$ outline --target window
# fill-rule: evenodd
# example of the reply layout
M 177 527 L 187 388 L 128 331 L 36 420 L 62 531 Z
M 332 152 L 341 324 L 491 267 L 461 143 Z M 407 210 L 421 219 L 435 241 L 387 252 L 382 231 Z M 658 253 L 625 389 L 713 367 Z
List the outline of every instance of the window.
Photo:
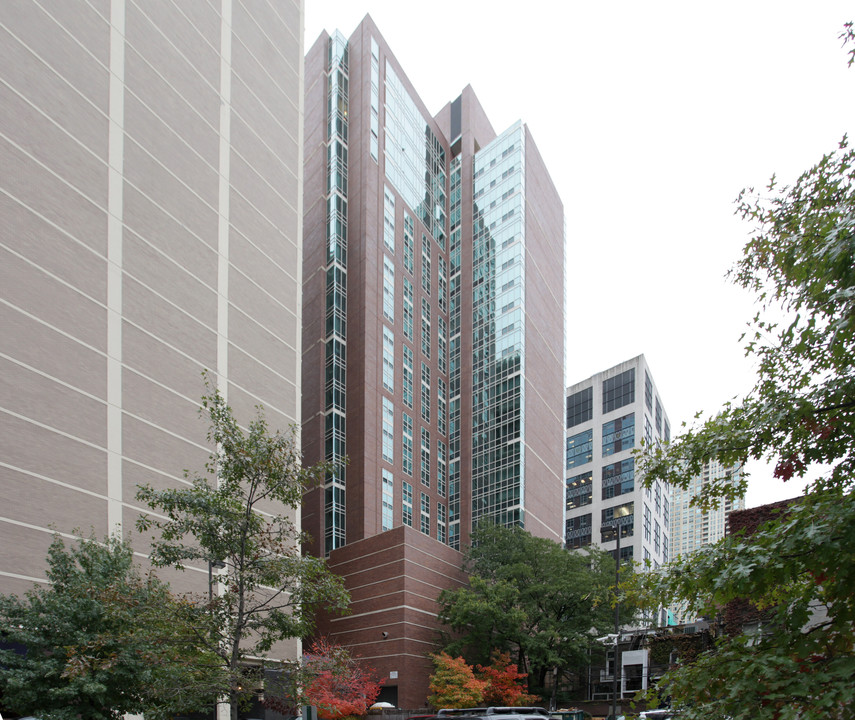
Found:
M 653 441 L 652 426 L 648 417 L 645 414 L 645 423 L 644 436 L 645 446 L 649 448 L 652 446 Z
M 392 402 L 389 398 L 383 397 L 382 412 L 382 456 L 385 461 L 389 463 L 393 463 L 393 416 L 393 407 Z
M 424 421 L 429 423 L 431 414 L 430 401 L 430 385 L 431 381 L 430 372 L 430 367 L 422 361 L 421 366 L 421 416 Z
M 414 361 L 413 352 L 405 343 L 403 349 L 403 401 L 409 408 L 413 408 L 414 379 L 413 374 L 413 365 Z
M 663 523 L 665 527 L 669 527 L 670 517 L 670 512 L 669 501 L 666 495 L 663 499 Z
M 393 475 L 387 470 L 382 468 L 382 531 L 391 530 L 393 525 Z
M 645 369 L 645 403 L 649 412 L 653 413 L 653 393 L 652 382 L 648 372 Z
M 411 527 L 413 526 L 413 489 L 411 484 L 405 481 L 402 484 L 402 523 Z
M 421 344 L 422 354 L 429 359 L 431 355 L 431 310 L 429 302 L 423 297 L 421 306 L 422 310 L 421 315 Z
M 445 444 L 442 440 L 437 440 L 437 490 L 439 495 L 443 497 L 447 495 L 447 449 Z
M 592 503 L 592 472 L 588 472 L 566 479 L 566 504 L 567 510 L 587 505 Z
M 657 435 L 661 437 L 662 433 L 662 408 L 658 397 L 656 397 L 655 404 L 655 426 Z
M 420 514 L 420 528 L 421 532 L 427 535 L 430 535 L 430 499 L 428 495 L 424 493 L 421 493 Z
M 668 545 L 669 545 L 668 537 L 663 533 L 662 540 L 662 551 L 663 563 L 667 563 L 669 559 L 669 549 Z
M 644 508 L 643 531 L 643 537 L 645 541 L 649 543 L 651 540 L 651 512 L 649 507 L 645 503 Z
M 653 536 L 654 540 L 654 553 L 658 555 L 660 552 L 660 526 L 659 522 L 654 520 L 654 532 Z
M 661 486 L 659 481 L 657 480 L 654 485 L 654 497 L 655 511 L 656 515 L 660 515 L 661 511 Z
M 442 312 L 447 312 L 447 265 L 445 259 L 440 255 L 438 255 L 438 303 L 439 307 Z
M 383 325 L 383 386 L 385 390 L 394 393 L 394 335 L 391 329 Z
M 616 539 L 616 527 L 620 527 L 620 537 L 628 537 L 633 535 L 634 513 L 634 503 L 630 502 L 624 504 L 603 509 L 601 517 L 601 542 L 605 543 Z
M 437 502 L 437 540 L 443 543 L 447 543 L 446 519 L 447 515 L 446 507 L 444 504 Z
M 581 423 L 592 419 L 593 398 L 593 388 L 589 387 L 573 394 L 567 397 L 566 406 L 566 427 L 570 428 Z
M 602 429 L 602 455 L 607 456 L 633 447 L 634 443 L 634 413 L 629 414 L 603 424 Z
M 403 279 L 404 290 L 403 295 L 403 329 L 405 338 L 411 341 L 413 340 L 414 308 L 413 292 L 414 290 L 412 283 L 405 277 Z
M 592 442 L 593 430 L 590 429 L 566 439 L 566 469 L 570 469 L 586 463 L 592 461 Z
M 446 391 L 446 384 L 441 377 L 437 377 L 437 429 L 440 434 L 447 435 L 447 414 Z
M 602 499 L 608 499 L 634 491 L 634 458 L 629 459 L 602 467 Z
M 395 198 L 393 193 L 387 186 L 384 190 L 384 244 L 394 256 L 395 250 Z
M 383 312 L 384 316 L 390 323 L 394 323 L 394 266 L 392 261 L 388 256 L 384 255 L 383 292 Z
M 409 476 L 413 476 L 413 422 L 411 417 L 404 412 L 402 415 L 403 420 L 402 425 L 402 469 Z
M 670 424 L 666 418 L 664 421 L 664 443 L 670 443 Z
M 404 228 L 403 232 L 404 250 L 404 268 L 408 273 L 413 274 L 414 270 L 414 224 L 413 219 L 405 210 L 404 215 Z
M 430 487 L 430 478 L 431 474 L 430 461 L 430 432 L 425 428 L 421 428 L 421 482 L 425 487 Z
M 592 542 L 592 516 L 590 513 L 572 518 L 568 518 L 565 525 L 565 542 L 567 548 L 577 548 L 589 546 Z
M 422 241 L 422 270 L 421 268 L 422 287 L 427 295 L 431 295 L 431 249 L 429 237 L 423 234 Z
M 635 401 L 635 368 L 630 369 L 611 378 L 607 379 L 603 382 L 603 413 L 607 413 L 631 403 Z
M 437 359 L 438 371 L 443 374 L 447 374 L 447 345 L 446 341 L 447 335 L 446 321 L 440 314 L 437 318 L 438 333 L 437 331 L 438 342 Z

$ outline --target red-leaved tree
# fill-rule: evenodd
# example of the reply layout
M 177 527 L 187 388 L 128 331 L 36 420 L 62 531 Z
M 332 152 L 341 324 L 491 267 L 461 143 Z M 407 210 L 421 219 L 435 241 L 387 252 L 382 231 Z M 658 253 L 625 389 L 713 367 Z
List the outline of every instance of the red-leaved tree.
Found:
M 540 697 L 526 693 L 523 683 L 527 677 L 526 673 L 519 672 L 516 664 L 510 662 L 510 653 L 494 650 L 491 657 L 491 664 L 487 666 L 478 665 L 479 677 L 487 682 L 487 686 L 484 692 L 483 701 L 486 705 L 516 707 L 535 704 L 540 702 Z

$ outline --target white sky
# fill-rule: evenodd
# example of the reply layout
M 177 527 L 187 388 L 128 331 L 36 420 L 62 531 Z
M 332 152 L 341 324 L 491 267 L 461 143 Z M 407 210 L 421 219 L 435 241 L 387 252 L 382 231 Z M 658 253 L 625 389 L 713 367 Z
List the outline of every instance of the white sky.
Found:
M 713 412 L 729 398 L 750 388 L 753 374 L 738 339 L 755 310 L 750 296 L 728 284 L 723 275 L 739 257 L 750 227 L 733 216 L 733 201 L 743 186 L 764 186 L 773 172 L 788 183 L 833 148 L 855 120 L 855 67 L 848 69 L 838 36 L 845 21 L 855 19 L 855 5 L 839 0 L 723 0 L 701 3 L 683 1 L 471 0 L 305 0 L 305 40 L 307 50 L 322 30 L 350 33 L 369 12 L 430 112 L 436 113 L 470 83 L 498 133 L 520 118 L 528 124 L 565 206 L 567 237 L 567 384 L 574 383 L 643 352 L 649 361 L 674 433 L 698 411 Z M 752 467 L 748 507 L 798 495 L 802 487 L 772 479 L 770 467 Z

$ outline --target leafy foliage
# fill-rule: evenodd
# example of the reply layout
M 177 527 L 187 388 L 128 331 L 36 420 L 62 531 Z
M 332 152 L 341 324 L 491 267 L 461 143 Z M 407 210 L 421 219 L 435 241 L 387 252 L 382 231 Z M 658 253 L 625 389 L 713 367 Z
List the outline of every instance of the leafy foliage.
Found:
M 649 483 L 658 477 L 684 487 L 710 457 L 729 465 L 763 457 L 776 463 L 775 475 L 784 482 L 818 467 L 820 474 L 801 499 L 750 536 L 736 535 L 675 563 L 654 581 L 652 592 L 687 603 L 699 613 L 714 614 L 728 602 L 747 597 L 763 614 L 765 630 L 758 635 L 725 636 L 714 651 L 668 674 L 663 681 L 675 700 L 687 704 L 687 717 L 776 718 L 849 718 L 855 709 L 855 509 L 855 156 L 845 137 L 837 148 L 800 176 L 792 186 L 779 187 L 774 177 L 764 195 L 748 189 L 739 196 L 737 213 L 754 224 L 754 232 L 731 276 L 736 283 L 757 294 L 761 307 L 745 337 L 746 351 L 758 360 L 758 378 L 751 394 L 686 432 L 669 447 L 650 450 L 640 463 Z M 708 486 L 696 504 L 708 506 L 741 491 L 744 487 L 722 483 Z M 767 317 L 780 307 L 787 318 L 783 323 Z M 841 38 L 855 44 L 850 23 Z
M 23 600 L 15 596 L 0 596 L 0 618 L 4 641 L 21 646 L 26 653 L 0 649 L 0 688 L 5 706 L 23 715 L 35 715 L 46 720 L 117 720 L 125 713 L 145 713 L 148 718 L 167 718 L 178 712 L 196 711 L 209 705 L 222 676 L 216 657 L 195 648 L 195 609 L 170 594 L 168 587 L 153 576 L 142 577 L 133 564 L 131 545 L 113 537 L 102 543 L 90 538 L 67 548 L 57 535 L 49 547 L 47 576 L 52 585 L 32 589 Z
M 440 620 L 457 634 L 452 638 L 447 638 L 444 649 L 451 654 L 463 653 L 474 662 L 487 663 L 493 649 L 509 653 L 529 675 L 529 690 L 543 689 L 546 672 L 556 667 L 562 670 L 586 667 L 591 627 L 601 634 L 613 626 L 614 560 L 610 554 L 592 547 L 587 553 L 570 553 L 555 543 L 518 529 L 482 524 L 472 533 L 472 545 L 466 552 L 464 568 L 470 575 L 469 587 L 440 593 Z M 626 605 L 625 616 L 629 617 L 634 610 Z
M 428 701 L 433 708 L 463 708 L 477 706 L 482 704 L 488 683 L 484 680 L 476 678 L 472 667 L 467 664 L 463 657 L 452 657 L 444 651 L 430 656 L 434 663 L 435 670 L 430 680 Z
M 319 716 L 325 720 L 337 720 L 346 716 L 363 716 L 375 701 L 380 691 L 380 684 L 372 678 L 371 671 L 354 659 L 346 649 L 325 639 L 319 639 L 314 642 L 304 660 L 304 667 L 310 678 L 305 688 L 306 703 L 318 707 Z
M 493 706 L 516 707 L 530 705 L 539 702 L 540 697 L 526 693 L 523 684 L 528 674 L 519 672 L 516 664 L 512 663 L 508 653 L 494 651 L 490 665 L 478 665 L 479 678 L 487 682 L 487 686 L 484 691 L 483 701 L 486 705 Z
M 329 572 L 323 559 L 302 555 L 299 548 L 304 538 L 287 515 L 280 514 L 283 508 L 299 508 L 304 489 L 328 469 L 324 464 L 302 469 L 294 430 L 287 434 L 270 432 L 261 410 L 244 432 L 229 407 L 216 391 L 202 398 L 202 411 L 211 418 L 208 439 L 214 447 L 205 476 L 185 474 L 192 483 L 189 487 L 160 490 L 141 485 L 137 496 L 160 515 L 143 515 L 137 524 L 141 531 L 156 530 L 150 558 L 155 566 L 182 569 L 189 563 L 217 563 L 225 566 L 216 576 L 218 590 L 209 604 L 206 598 L 196 598 L 212 620 L 211 632 L 206 635 L 208 648 L 219 657 L 230 678 L 221 690 L 230 697 L 233 718 L 237 717 L 237 705 L 252 684 L 246 682 L 246 659 L 264 657 L 278 640 L 309 635 L 314 611 L 321 604 L 328 610 L 345 610 L 348 599 L 341 580 Z

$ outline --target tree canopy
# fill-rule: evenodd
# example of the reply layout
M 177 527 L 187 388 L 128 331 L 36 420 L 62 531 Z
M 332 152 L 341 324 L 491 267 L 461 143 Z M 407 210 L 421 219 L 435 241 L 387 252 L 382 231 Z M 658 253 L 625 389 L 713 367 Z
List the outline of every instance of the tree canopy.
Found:
M 327 611 L 346 610 L 348 597 L 341 580 L 328 571 L 324 560 L 300 553 L 304 537 L 285 510 L 299 508 L 304 489 L 329 469 L 324 465 L 302 468 L 294 429 L 287 433 L 270 431 L 261 409 L 245 430 L 240 427 L 230 408 L 217 391 L 202 398 L 202 410 L 210 419 L 208 439 L 214 447 L 205 475 L 189 474 L 190 486 L 160 490 L 141 485 L 137 496 L 159 514 L 144 514 L 137 524 L 141 531 L 155 531 L 150 559 L 155 566 L 182 569 L 188 564 L 210 563 L 219 567 L 211 603 L 206 596 L 197 599 L 210 619 L 210 631 L 204 634 L 210 651 L 218 656 L 229 678 L 222 690 L 230 699 L 233 719 L 237 717 L 238 704 L 252 683 L 247 683 L 247 672 L 259 658 L 265 658 L 277 640 L 310 635 L 316 609 L 322 605 Z
M 464 569 L 470 574 L 469 587 L 441 592 L 439 619 L 455 633 L 446 639 L 444 650 L 451 655 L 462 654 L 472 662 L 488 665 L 493 650 L 510 653 L 522 671 L 529 673 L 529 690 L 542 691 L 546 674 L 556 668 L 562 671 L 585 668 L 592 636 L 591 627 L 599 636 L 613 628 L 614 614 L 612 605 L 616 565 L 612 555 L 592 547 L 586 552 L 569 552 L 556 542 L 536 537 L 521 529 L 482 524 L 472 533 L 472 544 L 465 554 Z M 627 606 L 625 617 L 632 615 Z
M 752 392 L 676 438 L 670 446 L 649 449 L 639 463 L 648 483 L 659 477 L 683 488 L 710 457 L 732 466 L 759 457 L 775 463 L 775 477 L 784 482 L 812 471 L 818 473 L 804 496 L 749 537 L 737 534 L 690 556 L 677 559 L 663 574 L 651 575 L 652 591 L 688 604 L 700 614 L 715 616 L 727 602 L 747 598 L 764 614 L 759 634 L 722 637 L 715 650 L 669 673 L 662 681 L 676 702 L 684 704 L 688 717 L 769 718 L 851 718 L 855 712 L 855 500 L 852 489 L 855 478 L 855 155 L 845 136 L 837 149 L 824 156 L 791 185 L 781 186 L 774 177 L 765 191 L 744 190 L 737 200 L 737 212 L 753 225 L 753 233 L 730 277 L 757 296 L 760 308 L 744 338 L 747 353 L 757 359 L 758 377 Z M 718 483 L 707 486 L 696 504 L 707 507 L 744 490 L 744 481 L 739 484 Z M 842 34 L 845 41 L 853 42 L 851 23 Z
M 205 708 L 223 677 L 215 657 L 195 647 L 194 607 L 170 594 L 168 587 L 153 576 L 142 576 L 133 564 L 131 546 L 115 537 L 102 543 L 92 539 L 78 541 L 68 549 L 58 535 L 49 547 L 47 577 L 51 584 L 35 588 L 22 599 L 15 596 L 0 596 L 0 621 L 4 641 L 21 649 L 0 649 L 0 684 L 4 705 L 22 715 L 34 715 L 45 720 L 118 720 L 124 713 L 145 713 L 147 718 L 162 718 Z

